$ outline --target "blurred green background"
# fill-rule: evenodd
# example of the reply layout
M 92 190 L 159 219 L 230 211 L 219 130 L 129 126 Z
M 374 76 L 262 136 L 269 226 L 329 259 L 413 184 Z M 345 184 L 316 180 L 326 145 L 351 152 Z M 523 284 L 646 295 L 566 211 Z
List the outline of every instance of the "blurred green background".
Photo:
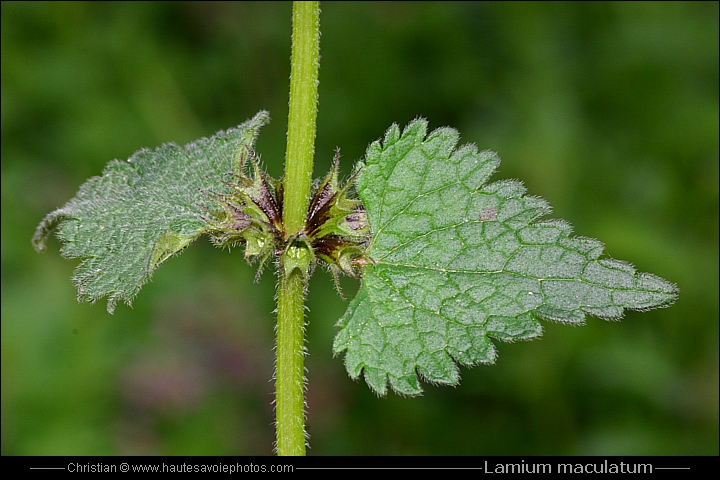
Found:
M 463 140 L 499 152 L 503 162 L 494 179 L 521 178 L 531 194 L 542 196 L 554 206 L 553 217 L 571 221 L 577 234 L 602 239 L 608 254 L 676 282 L 682 291 L 674 307 L 645 313 L 629 312 L 620 324 L 589 318 L 587 327 L 575 328 L 547 323 L 544 339 L 518 344 L 499 344 L 498 364 L 462 370 L 462 383 L 456 388 L 429 386 L 421 398 L 376 398 L 363 382 L 352 382 L 331 350 L 336 322 L 348 304 L 335 293 L 331 277 L 320 269 L 311 281 L 308 301 L 307 356 L 309 455 L 495 455 L 718 455 L 718 3 L 451 3 L 323 3 L 319 110 L 315 177 L 327 172 L 336 146 L 342 147 L 344 175 L 393 121 L 403 125 L 417 116 L 428 117 L 431 129 L 449 124 L 461 132 Z M 120 305 L 111 317 L 103 303 L 78 305 L 70 278 L 78 262 L 61 259 L 55 237 L 41 256 L 29 241 L 43 216 L 68 201 L 87 178 L 100 173 L 107 162 L 170 141 L 182 144 L 240 123 L 265 108 L 275 120 L 261 132 L 257 147 L 270 174 L 279 177 L 283 169 L 288 97 L 291 3 L 48 3 L 2 2 L 2 454 L 220 454 L 263 455 L 272 453 L 274 278 L 270 268 L 255 285 L 255 270 L 244 263 L 241 249 L 220 251 L 203 238 L 159 269 L 130 307 Z M 348 298 L 356 292 L 358 282 L 347 278 L 342 283 Z

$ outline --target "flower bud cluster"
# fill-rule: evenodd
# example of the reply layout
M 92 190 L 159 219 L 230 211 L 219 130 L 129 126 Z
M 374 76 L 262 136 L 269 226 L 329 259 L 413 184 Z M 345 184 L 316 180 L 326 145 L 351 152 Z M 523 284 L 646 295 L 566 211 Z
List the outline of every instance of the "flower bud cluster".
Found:
M 220 210 L 207 210 L 208 214 L 204 219 L 210 226 L 209 233 L 215 245 L 228 246 L 245 245 L 245 257 L 250 263 L 259 259 L 261 268 L 269 257 L 282 258 L 285 270 L 299 269 L 307 279 L 318 261 L 328 266 L 337 280 L 339 272 L 356 278 L 361 276 L 361 267 L 368 262 L 364 254 L 371 235 L 366 212 L 360 200 L 352 197 L 351 188 L 357 173 L 341 186 L 338 179 L 339 151 L 331 169 L 325 178 L 316 185 L 309 205 L 306 223 L 302 231 L 288 237 L 283 224 L 283 186 L 281 181 L 272 178 L 261 170 L 255 157 L 250 153 L 252 175 L 232 174 L 231 182 L 223 182 L 231 188 L 230 194 L 213 193 L 209 196 Z M 245 168 L 243 159 L 241 172 Z

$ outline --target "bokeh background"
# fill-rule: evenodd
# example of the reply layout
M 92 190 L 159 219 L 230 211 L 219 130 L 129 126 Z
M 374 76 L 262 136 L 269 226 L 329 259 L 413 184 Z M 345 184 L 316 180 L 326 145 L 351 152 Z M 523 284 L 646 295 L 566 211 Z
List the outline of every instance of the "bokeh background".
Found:
M 352 382 L 331 350 L 336 323 L 348 304 L 336 294 L 331 277 L 319 269 L 309 285 L 307 340 L 309 455 L 718 455 L 718 2 L 565 3 L 341 2 L 323 4 L 319 109 L 315 177 L 328 171 L 335 147 L 341 147 L 343 176 L 393 121 L 403 125 L 419 115 L 428 118 L 431 128 L 449 125 L 461 131 L 462 139 L 499 152 L 503 162 L 494 179 L 518 178 L 555 207 L 552 217 L 569 220 L 577 234 L 602 239 L 608 254 L 676 282 L 682 291 L 674 307 L 644 313 L 630 312 L 618 323 L 589 318 L 587 326 L 576 328 L 548 323 L 542 340 L 500 345 L 497 365 L 462 369 L 462 383 L 456 388 L 428 386 L 422 398 L 375 397 L 363 382 Z M 279 178 L 283 169 L 288 95 L 291 3 L 2 2 L 2 455 L 107 454 L 272 454 L 274 276 L 269 268 L 257 284 L 240 250 L 220 251 L 203 238 L 161 267 L 129 308 L 121 304 L 111 317 L 102 302 L 78 305 L 70 278 L 78 262 L 61 259 L 55 237 L 42 256 L 32 249 L 30 239 L 43 216 L 68 201 L 87 178 L 100 173 L 107 162 L 170 141 L 182 144 L 242 122 L 263 108 L 275 120 L 261 132 L 257 148 L 269 173 Z M 348 278 L 341 283 L 348 298 L 358 289 L 358 282 Z

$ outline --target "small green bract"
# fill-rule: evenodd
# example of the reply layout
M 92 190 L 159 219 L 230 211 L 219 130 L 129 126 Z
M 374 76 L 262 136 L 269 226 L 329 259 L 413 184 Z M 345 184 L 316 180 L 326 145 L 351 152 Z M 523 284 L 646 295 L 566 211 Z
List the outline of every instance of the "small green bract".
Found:
M 491 339 L 506 341 L 525 340 L 542 335 L 539 318 L 580 325 L 588 314 L 608 320 L 620 320 L 624 309 L 644 310 L 671 305 L 678 293 L 676 286 L 654 275 L 637 272 L 629 263 L 602 257 L 603 243 L 589 238 L 571 236 L 571 225 L 561 220 L 538 220 L 552 209 L 543 199 L 527 195 L 521 182 L 509 180 L 486 183 L 500 163 L 497 154 L 468 145 L 455 149 L 460 134 L 452 128 L 441 128 L 427 135 L 427 121 L 420 119 L 409 124 L 401 134 L 397 124 L 388 129 L 383 142 L 371 143 L 356 181 L 357 192 L 365 207 L 372 235 L 362 267 L 362 287 L 337 325 L 341 328 L 334 341 L 334 353 L 345 353 L 345 365 L 351 377 L 358 378 L 362 372 L 367 383 L 378 395 L 386 395 L 388 385 L 399 394 L 416 395 L 422 392 L 417 374 L 428 382 L 452 385 L 459 383 L 458 363 L 467 366 L 495 361 L 496 351 Z

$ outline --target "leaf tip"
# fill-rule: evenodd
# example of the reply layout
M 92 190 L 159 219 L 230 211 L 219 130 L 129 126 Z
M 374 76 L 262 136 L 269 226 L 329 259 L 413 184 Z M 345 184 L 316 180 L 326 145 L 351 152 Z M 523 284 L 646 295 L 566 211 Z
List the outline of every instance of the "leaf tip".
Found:
M 58 210 L 56 210 L 45 216 L 45 217 L 37 227 L 31 241 L 33 246 L 37 252 L 44 252 L 46 248 L 46 243 L 49 236 L 53 229 L 64 219 L 64 215 Z

